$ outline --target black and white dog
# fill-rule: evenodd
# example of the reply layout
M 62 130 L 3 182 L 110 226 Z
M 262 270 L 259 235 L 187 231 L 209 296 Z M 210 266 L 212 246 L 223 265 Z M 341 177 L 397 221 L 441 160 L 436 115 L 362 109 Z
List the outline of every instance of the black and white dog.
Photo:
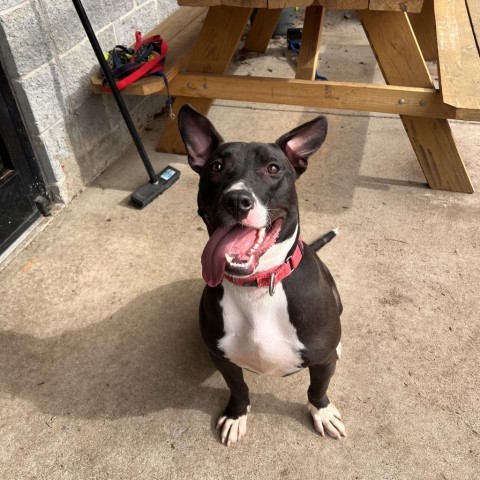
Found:
M 345 428 L 339 412 L 327 397 L 327 389 L 340 353 L 340 346 L 342 305 L 335 283 L 328 269 L 318 258 L 314 251 L 336 234 L 331 233 L 310 246 L 302 242 L 299 235 L 299 217 L 295 180 L 306 170 L 308 159 L 324 142 L 327 132 L 327 119 L 321 116 L 283 135 L 273 144 L 234 142 L 225 143 L 209 120 L 186 104 L 179 112 L 179 127 L 186 149 L 190 166 L 199 174 L 198 211 L 207 226 L 210 237 L 202 255 L 203 278 L 206 282 L 200 305 L 200 320 L 201 332 L 214 364 L 223 376 L 231 392 L 230 399 L 217 425 L 221 432 L 221 442 L 230 445 L 245 436 L 247 415 L 250 409 L 249 391 L 243 377 L 242 368 L 258 373 L 286 376 L 308 367 L 310 374 L 310 385 L 308 389 L 308 407 L 316 429 L 323 437 L 325 432 L 336 439 L 345 436 Z

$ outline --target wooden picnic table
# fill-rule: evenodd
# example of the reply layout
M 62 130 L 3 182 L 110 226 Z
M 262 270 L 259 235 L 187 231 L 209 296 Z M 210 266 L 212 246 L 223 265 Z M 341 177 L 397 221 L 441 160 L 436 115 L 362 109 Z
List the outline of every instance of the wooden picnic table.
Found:
M 192 0 L 191 0 L 177 0 L 181 6 L 210 7 L 185 68 L 171 81 L 171 91 L 176 97 L 174 108 L 175 113 L 187 102 L 206 115 L 214 98 L 328 108 L 382 112 L 399 114 L 430 188 L 472 193 L 473 187 L 457 148 L 447 119 L 480 120 L 480 60 L 476 32 L 480 32 L 480 9 L 478 0 Z M 352 9 L 357 11 L 387 85 L 323 81 L 315 81 L 322 25 L 326 9 Z M 306 6 L 301 47 L 295 79 L 254 77 L 225 74 L 254 8 L 258 10 L 245 44 L 247 50 L 265 51 L 283 7 Z M 167 122 L 158 147 L 159 151 L 185 153 L 177 129 L 176 122 Z M 425 58 L 439 60 L 440 89 L 436 89 L 425 62 Z

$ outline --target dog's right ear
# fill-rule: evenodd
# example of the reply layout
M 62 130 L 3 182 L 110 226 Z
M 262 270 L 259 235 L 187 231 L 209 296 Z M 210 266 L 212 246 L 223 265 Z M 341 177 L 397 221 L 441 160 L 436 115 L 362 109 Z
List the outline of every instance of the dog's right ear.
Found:
M 186 104 L 181 107 L 178 117 L 178 122 L 179 130 L 187 152 L 189 164 L 193 170 L 199 173 L 213 152 L 223 140 L 210 121 L 190 105 Z

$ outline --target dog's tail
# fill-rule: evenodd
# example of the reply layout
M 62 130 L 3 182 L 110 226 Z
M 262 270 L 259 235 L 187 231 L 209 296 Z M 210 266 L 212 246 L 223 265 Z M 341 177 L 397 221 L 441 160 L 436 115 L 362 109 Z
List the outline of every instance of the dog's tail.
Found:
M 312 242 L 308 245 L 316 252 L 317 252 L 334 238 L 338 235 L 338 228 L 337 228 L 330 231 Z

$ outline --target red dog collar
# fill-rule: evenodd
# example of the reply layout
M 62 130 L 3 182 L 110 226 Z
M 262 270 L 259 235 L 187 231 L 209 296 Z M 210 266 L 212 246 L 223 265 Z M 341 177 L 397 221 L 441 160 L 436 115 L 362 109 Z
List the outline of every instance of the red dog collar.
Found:
M 246 286 L 269 287 L 269 293 L 271 297 L 274 294 L 276 285 L 293 272 L 300 262 L 303 256 L 303 243 L 299 237 L 294 252 L 279 266 L 274 267 L 268 270 L 259 272 L 247 277 L 234 277 L 225 273 L 224 278 L 235 285 Z

